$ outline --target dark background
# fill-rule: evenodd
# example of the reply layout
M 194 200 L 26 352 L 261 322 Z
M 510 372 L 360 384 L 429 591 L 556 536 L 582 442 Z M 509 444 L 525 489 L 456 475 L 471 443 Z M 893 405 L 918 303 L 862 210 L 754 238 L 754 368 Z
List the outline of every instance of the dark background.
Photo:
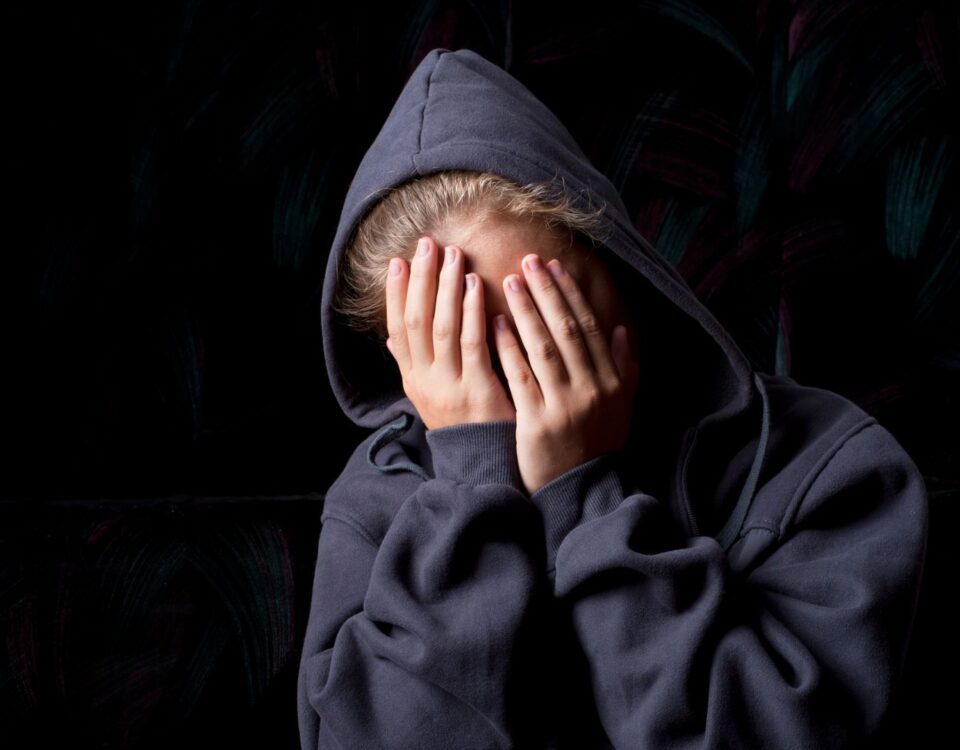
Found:
M 319 289 L 347 185 L 411 71 L 430 49 L 470 47 L 509 70 L 560 116 L 593 161 L 620 189 L 639 229 L 674 263 L 759 369 L 843 393 L 879 418 L 914 457 L 930 488 L 932 534 L 914 641 L 885 744 L 928 747 L 952 728 L 958 661 L 953 603 L 960 460 L 956 425 L 960 409 L 960 224 L 958 130 L 960 15 L 956 2 L 785 2 L 512 2 L 166 2 L 6 3 L 3 12 L 5 238 L 0 275 L 2 374 L 0 506 L 0 726 L 4 748 L 297 747 L 295 686 L 324 492 L 364 433 L 343 417 L 326 382 L 319 322 Z

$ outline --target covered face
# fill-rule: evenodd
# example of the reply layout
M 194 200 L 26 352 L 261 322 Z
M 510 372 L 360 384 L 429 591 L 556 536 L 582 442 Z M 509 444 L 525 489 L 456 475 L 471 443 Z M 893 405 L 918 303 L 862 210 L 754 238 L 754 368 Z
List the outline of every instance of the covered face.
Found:
M 523 279 L 522 259 L 531 252 L 539 255 L 544 265 L 555 257 L 574 278 L 595 313 L 608 342 L 615 326 L 621 324 L 626 326 L 631 343 L 636 351 L 638 321 L 629 313 L 610 271 L 593 251 L 568 232 L 551 231 L 538 222 L 526 222 L 510 217 L 484 216 L 452 218 L 430 235 L 441 249 L 448 245 L 455 245 L 464 252 L 464 273 L 476 273 L 482 281 L 488 342 L 494 369 L 509 392 L 506 380 L 499 365 L 492 320 L 499 314 L 505 314 L 510 321 L 512 316 L 503 288 L 503 281 L 506 276 L 517 273 Z M 522 339 L 517 335 L 517 341 L 522 346 Z M 437 263 L 438 276 L 442 265 Z
M 636 229 L 617 189 L 589 160 L 562 122 L 518 79 L 472 50 L 437 48 L 426 54 L 408 79 L 350 183 L 327 264 L 321 302 L 321 321 L 325 361 L 331 388 L 346 416 L 359 426 L 377 429 L 405 415 L 419 418 L 404 391 L 398 369 L 385 347 L 345 325 L 334 310 L 339 267 L 355 230 L 380 199 L 405 182 L 450 169 L 496 173 L 520 185 L 545 184 L 556 187 L 585 215 L 602 209 L 597 235 L 603 242 L 594 248 L 507 222 L 454 223 L 430 234 L 439 245 L 459 244 L 465 252 L 466 268 L 483 278 L 488 323 L 497 312 L 509 313 L 501 284 L 505 275 L 522 272 L 520 261 L 525 254 L 536 251 L 545 262 L 556 256 L 568 262 L 608 333 L 621 321 L 641 337 L 636 350 L 644 382 L 637 399 L 644 429 L 637 431 L 649 467 L 666 466 L 695 431 L 702 446 L 706 423 L 718 424 L 745 412 L 756 403 L 752 368 L 736 343 L 671 264 Z M 686 471 L 709 476 L 692 461 Z M 491 338 L 491 360 L 497 359 Z

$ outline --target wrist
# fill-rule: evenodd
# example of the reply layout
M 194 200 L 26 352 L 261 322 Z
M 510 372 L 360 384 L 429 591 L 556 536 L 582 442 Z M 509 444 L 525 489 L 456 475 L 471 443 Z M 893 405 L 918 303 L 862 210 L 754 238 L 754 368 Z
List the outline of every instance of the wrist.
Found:
M 526 494 L 520 475 L 516 451 L 516 421 L 510 418 L 491 421 L 461 423 L 427 430 L 425 437 L 431 452 L 434 474 L 437 478 L 446 479 L 470 485 L 495 484 L 507 484 Z

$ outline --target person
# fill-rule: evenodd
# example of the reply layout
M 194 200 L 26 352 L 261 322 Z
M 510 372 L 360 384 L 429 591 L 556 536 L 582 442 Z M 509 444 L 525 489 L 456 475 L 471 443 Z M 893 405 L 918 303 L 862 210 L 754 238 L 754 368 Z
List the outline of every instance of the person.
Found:
M 339 406 L 355 424 L 371 429 L 325 494 L 310 611 L 299 665 L 297 711 L 302 748 L 847 748 L 875 736 L 892 705 L 912 632 L 926 555 L 928 512 L 925 483 L 916 465 L 884 425 L 840 394 L 753 369 L 730 335 L 653 245 L 637 232 L 616 189 L 591 163 L 556 116 L 510 73 L 469 49 L 429 51 L 413 72 L 350 183 L 324 277 L 320 315 L 327 372 Z

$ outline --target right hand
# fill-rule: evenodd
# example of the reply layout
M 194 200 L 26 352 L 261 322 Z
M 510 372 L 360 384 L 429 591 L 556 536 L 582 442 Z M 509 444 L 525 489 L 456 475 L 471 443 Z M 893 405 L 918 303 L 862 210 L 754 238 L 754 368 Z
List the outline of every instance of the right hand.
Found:
M 464 293 L 463 251 L 454 246 L 454 261 L 441 267 L 438 284 L 437 264 L 442 251 L 430 237 L 422 236 L 418 248 L 426 248 L 426 254 L 415 254 L 407 274 L 407 263 L 400 257 L 391 258 L 391 264 L 399 264 L 399 274 L 388 273 L 386 287 L 387 331 L 387 348 L 399 365 L 405 393 L 417 410 L 428 430 L 463 423 L 516 419 L 516 412 L 509 395 L 493 369 L 487 338 L 482 279 L 475 273 L 468 274 L 475 284 Z

